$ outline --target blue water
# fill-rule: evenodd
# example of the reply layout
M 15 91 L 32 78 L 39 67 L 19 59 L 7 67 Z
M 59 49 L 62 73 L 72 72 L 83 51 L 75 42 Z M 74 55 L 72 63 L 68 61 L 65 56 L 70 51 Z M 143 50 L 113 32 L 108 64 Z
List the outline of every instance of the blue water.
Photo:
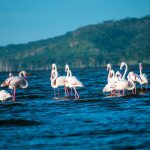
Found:
M 139 85 L 137 95 L 133 95 L 129 92 L 123 97 L 110 97 L 107 95 L 102 93 L 102 88 L 106 85 L 107 75 L 106 68 L 98 68 L 96 69 L 76 69 L 72 70 L 73 74 L 79 78 L 83 83 L 85 87 L 77 89 L 80 95 L 80 99 L 77 100 L 72 97 L 68 98 L 64 97 L 64 89 L 60 87 L 60 98 L 54 99 L 54 93 L 49 81 L 49 71 L 29 72 L 32 74 L 28 77 L 29 85 L 28 89 L 17 89 L 17 98 L 16 102 L 12 102 L 11 99 L 4 103 L 0 102 L 0 149 L 66 149 L 92 149 L 96 150 L 103 149 L 115 149 L 119 150 L 130 149 L 150 149 L 150 87 L 148 87 L 148 92 L 140 93 L 140 87 Z M 0 80 L 1 84 L 8 76 L 8 73 L 0 73 Z M 150 67 L 148 67 L 144 71 L 150 78 Z M 58 70 L 61 75 L 65 75 L 64 70 Z M 2 89 L 8 90 L 6 87 Z M 137 69 L 137 67 L 132 69 Z

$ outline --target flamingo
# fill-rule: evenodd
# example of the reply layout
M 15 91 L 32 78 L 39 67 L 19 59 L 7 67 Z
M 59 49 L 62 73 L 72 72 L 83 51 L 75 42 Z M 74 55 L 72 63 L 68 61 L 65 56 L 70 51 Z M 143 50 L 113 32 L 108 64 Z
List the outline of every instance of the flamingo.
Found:
M 140 82 L 137 78 L 137 74 L 135 74 L 135 73 L 131 71 L 132 72 L 129 72 L 127 77 L 128 81 L 131 81 L 129 82 L 133 81 L 135 85 L 135 92 L 133 91 L 132 90 L 133 94 L 136 94 L 136 82 Z
M 111 69 L 111 65 L 109 64 L 107 64 L 107 71 L 109 71 L 107 81 L 109 82 L 107 83 L 114 82 L 115 82 L 121 79 L 122 77 L 122 75 L 118 70 L 115 74 L 114 70 Z
M 135 84 L 135 86 L 137 81 L 139 84 L 143 84 L 142 83 L 141 79 L 139 75 L 134 73 L 132 70 L 131 73 L 130 71 L 127 77 L 129 81 L 130 80 L 132 80 Z M 136 93 L 136 86 L 135 88 L 135 95 Z M 129 78 L 130 78 L 131 79 L 129 79 Z
M 65 78 L 67 77 L 63 76 L 58 77 L 58 74 L 56 64 L 52 64 L 52 69 L 50 79 L 52 88 L 54 88 L 54 93 L 56 98 L 56 96 L 55 89 L 61 86 L 65 86 Z M 58 95 L 59 97 L 59 92 Z
M 115 74 L 114 70 L 111 69 L 111 65 L 109 64 L 107 64 L 108 78 L 107 79 L 108 83 L 106 87 L 110 87 L 108 86 L 111 85 L 111 87 L 112 87 L 114 83 L 121 79 L 122 75 L 118 70 Z M 114 90 L 110 90 L 111 94 L 111 95 L 116 94 L 115 91 L 116 93 L 115 88 Z M 111 84 L 109 84 L 109 83 L 110 83 Z M 104 89 L 105 89 L 105 88 L 104 87 Z
M 6 86 L 10 88 L 11 89 L 13 89 L 13 101 L 17 100 L 16 99 L 16 89 L 19 87 L 23 88 L 27 88 L 28 87 L 27 74 L 25 71 L 21 71 L 19 74 L 19 76 L 11 76 L 4 81 L 1 85 L 1 87 L 6 87 Z
M 69 77 L 70 76 L 71 78 L 72 74 L 72 73 L 70 69 L 68 64 L 66 64 L 65 67 L 65 72 L 67 73 L 66 77 Z M 65 79 L 65 94 L 66 92 L 69 96 L 68 88 L 69 86 L 68 81 L 67 83 Z M 72 93 L 72 87 L 71 89 L 71 95 Z
M 111 65 L 109 64 L 107 64 L 108 77 L 107 80 L 108 83 L 115 81 L 114 80 L 115 75 L 114 70 L 111 69 Z
M 103 91 L 102 89 L 103 93 L 107 92 L 111 92 L 111 96 L 113 96 L 113 92 L 115 89 L 115 85 L 111 83 L 107 83 L 103 89 Z
M 124 65 L 125 66 L 125 70 L 123 75 L 121 79 L 124 80 L 125 80 L 125 77 L 127 73 L 128 67 L 126 63 L 125 62 L 121 62 L 120 69 L 121 71 Z
M 11 97 L 10 93 L 6 92 L 8 91 L 2 90 L 0 92 L 0 100 L 3 102 L 7 99 Z
M 120 70 L 122 70 L 123 66 L 125 66 L 125 70 L 123 75 L 122 78 L 121 78 L 114 84 L 115 88 L 115 90 L 120 90 L 118 91 L 122 90 L 123 91 L 123 95 L 124 95 L 124 91 L 127 90 L 133 90 L 135 87 L 135 85 L 133 81 L 132 80 L 128 81 L 125 79 L 125 78 L 128 68 L 127 64 L 124 62 L 122 62 L 120 66 Z
M 135 73 L 131 71 L 132 72 L 129 72 L 130 79 L 134 82 L 135 82 L 135 85 L 137 81 L 141 86 L 141 92 L 142 90 L 142 85 L 144 84 L 148 84 L 148 80 L 145 73 L 143 75 L 142 72 L 142 66 L 140 62 L 139 67 L 140 75 L 136 74 Z M 136 92 L 136 87 L 135 89 L 135 94 Z M 147 87 L 146 90 L 147 92 Z
M 139 67 L 140 75 L 139 75 L 141 79 L 141 84 L 140 82 L 141 86 L 141 92 L 142 90 L 142 85 L 144 84 L 148 85 L 148 81 L 147 77 L 145 73 L 142 74 L 142 68 L 143 70 L 142 65 L 140 62 Z M 147 90 L 147 85 L 146 87 L 146 92 Z
M 76 89 L 76 87 L 83 87 L 83 84 L 74 76 L 72 76 L 72 74 L 71 70 L 70 70 L 68 65 L 66 65 L 66 69 L 67 75 L 65 81 L 65 83 L 66 87 L 73 88 L 75 92 L 75 98 L 79 99 L 79 95 Z
M 105 84 L 107 85 L 103 88 L 103 92 L 112 92 L 114 90 L 119 90 L 117 91 L 123 90 L 123 97 L 124 95 L 124 90 L 133 90 L 135 87 L 135 85 L 133 81 L 131 80 L 130 82 L 126 80 L 120 80 L 122 81 L 117 80 L 119 81 L 111 83 Z M 111 96 L 113 96 L 112 93 Z

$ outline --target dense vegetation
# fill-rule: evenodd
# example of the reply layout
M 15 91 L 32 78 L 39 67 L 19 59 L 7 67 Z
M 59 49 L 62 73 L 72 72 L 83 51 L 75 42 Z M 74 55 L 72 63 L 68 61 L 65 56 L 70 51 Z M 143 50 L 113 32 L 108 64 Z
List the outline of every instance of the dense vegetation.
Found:
M 79 28 L 73 32 L 69 32 L 64 35 L 52 38 L 46 40 L 42 40 L 25 44 L 11 45 L 4 47 L 0 47 L 0 71 L 5 71 L 20 70 L 24 69 L 29 70 L 35 70 L 48 69 L 52 63 L 56 63 L 59 67 L 63 67 L 66 63 L 70 64 L 72 68 L 75 67 L 99 67 L 100 65 L 104 65 L 109 62 L 113 64 L 116 64 L 124 60 L 131 64 L 135 64 L 141 61 L 146 64 L 150 64 L 150 16 L 146 16 L 140 19 L 134 18 L 126 18 L 121 20 L 115 21 L 111 20 L 100 23 Z

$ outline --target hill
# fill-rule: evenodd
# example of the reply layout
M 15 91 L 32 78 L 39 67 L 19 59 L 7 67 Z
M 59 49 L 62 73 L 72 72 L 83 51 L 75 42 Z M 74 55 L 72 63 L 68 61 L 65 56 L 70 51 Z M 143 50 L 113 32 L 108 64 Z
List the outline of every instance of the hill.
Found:
M 116 64 L 123 60 L 128 62 L 130 64 L 135 64 L 141 61 L 146 64 L 150 64 L 150 16 L 146 16 L 141 18 L 126 18 L 121 20 L 113 21 L 114 20 L 106 21 L 93 25 L 89 25 L 79 28 L 75 31 L 69 32 L 61 36 L 33 42 L 30 42 L 26 44 L 10 45 L 4 47 L 0 47 L 0 71 L 28 70 L 40 70 L 50 68 L 52 63 L 56 63 L 59 67 L 63 67 L 67 63 L 72 67 L 99 67 L 100 65 L 104 65 L 109 62 L 113 64 Z

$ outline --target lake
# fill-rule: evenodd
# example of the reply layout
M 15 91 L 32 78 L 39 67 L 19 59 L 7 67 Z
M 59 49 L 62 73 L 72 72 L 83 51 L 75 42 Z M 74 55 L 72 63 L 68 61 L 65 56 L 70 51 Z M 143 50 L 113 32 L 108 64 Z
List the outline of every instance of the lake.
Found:
M 102 89 L 107 82 L 107 73 L 106 68 L 99 68 L 95 69 L 72 69 L 72 73 L 84 84 L 84 88 L 78 88 L 77 90 L 80 96 L 80 99 L 74 99 L 73 97 L 65 98 L 64 89 L 60 87 L 60 98 L 54 99 L 54 91 L 51 87 L 49 79 L 50 71 L 30 71 L 31 75 L 28 77 L 29 87 L 26 89 L 17 89 L 17 93 L 16 102 L 12 102 L 11 99 L 5 102 L 0 102 L 0 149 L 68 149 L 108 149 L 115 149 L 119 150 L 128 149 L 150 149 L 150 86 L 148 86 L 148 91 L 143 93 L 140 92 L 140 87 L 137 83 L 137 95 L 132 95 L 132 92 L 125 92 L 125 96 L 119 97 L 111 97 L 106 94 L 102 93 Z M 1 83 L 8 77 L 8 73 L 0 73 L 0 81 Z M 143 71 L 150 77 L 150 66 L 146 66 Z M 137 66 L 131 68 L 137 73 L 139 73 Z M 60 75 L 65 75 L 64 70 L 58 70 Z M 8 91 L 10 89 L 2 88 Z M 115 71 L 119 68 L 117 67 Z

